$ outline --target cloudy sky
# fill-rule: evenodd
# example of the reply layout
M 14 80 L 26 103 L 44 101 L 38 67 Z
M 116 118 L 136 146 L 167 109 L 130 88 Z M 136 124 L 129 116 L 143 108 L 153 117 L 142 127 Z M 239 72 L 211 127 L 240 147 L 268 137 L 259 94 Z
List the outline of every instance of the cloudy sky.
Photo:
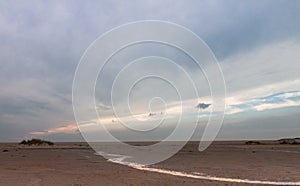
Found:
M 227 1 L 125 1 L 28 1 L 24 2 L 8 1 L 0 1 L 0 88 L 0 141 L 18 141 L 24 138 L 36 137 L 45 138 L 57 141 L 76 141 L 82 139 L 78 131 L 72 108 L 72 84 L 76 68 L 84 52 L 93 41 L 104 33 L 116 27 L 133 21 L 148 20 L 160 20 L 172 22 L 183 26 L 191 30 L 204 40 L 214 53 L 219 62 L 223 72 L 227 90 L 225 120 L 217 139 L 271 139 L 300 136 L 300 5 L 300 1 L 294 0 L 284 0 L 266 1 L 257 0 L 245 2 L 228 0 Z M 102 90 L 111 86 L 112 74 L 119 66 L 126 62 L 123 55 L 118 56 L 114 59 L 116 63 L 106 69 L 102 79 L 97 85 L 97 108 L 105 112 L 111 108 L 108 99 L 101 99 L 105 96 Z M 133 96 L 137 96 L 141 101 L 153 94 L 146 94 L 156 86 L 156 90 L 167 93 L 171 107 L 167 113 L 176 113 L 176 102 L 172 99 L 171 92 L 164 83 L 144 82 L 144 89 L 138 89 Z M 170 49 L 160 50 L 160 46 L 144 45 L 143 51 L 151 51 L 156 54 L 162 51 L 166 54 L 188 62 L 184 56 L 172 55 L 174 51 Z M 135 111 L 141 117 L 155 118 L 166 112 L 152 112 L 141 111 L 143 103 L 136 101 Z M 196 72 L 187 63 L 187 67 L 197 81 L 200 88 L 203 77 Z M 197 106 L 200 101 L 190 99 L 184 101 L 184 105 L 188 105 L 198 113 Z M 198 100 L 210 104 L 205 87 Z M 166 74 L 174 74 L 177 72 L 167 68 Z M 108 118 L 107 122 L 116 122 L 107 114 L 103 114 Z M 144 53 L 139 49 L 133 47 L 132 52 Z M 205 116 L 208 112 L 204 109 L 200 113 Z M 187 122 L 189 115 L 185 115 Z M 201 126 L 197 132 L 201 133 Z

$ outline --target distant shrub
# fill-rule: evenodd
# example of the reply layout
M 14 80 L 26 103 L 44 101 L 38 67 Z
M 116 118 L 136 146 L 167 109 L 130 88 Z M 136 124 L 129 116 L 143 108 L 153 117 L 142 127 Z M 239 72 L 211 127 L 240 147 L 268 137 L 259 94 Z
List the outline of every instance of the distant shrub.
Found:
M 247 145 L 257 145 L 262 144 L 258 141 L 248 141 L 244 143 Z
M 33 139 L 29 140 L 24 140 L 19 143 L 21 145 L 30 145 L 28 146 L 35 145 L 41 145 L 45 144 L 50 145 L 54 145 L 54 143 L 49 141 L 38 139 Z

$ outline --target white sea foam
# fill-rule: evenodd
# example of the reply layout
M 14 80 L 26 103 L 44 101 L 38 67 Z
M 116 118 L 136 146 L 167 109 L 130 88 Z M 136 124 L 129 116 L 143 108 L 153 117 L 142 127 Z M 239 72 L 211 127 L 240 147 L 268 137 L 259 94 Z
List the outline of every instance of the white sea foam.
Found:
M 277 185 L 296 185 L 300 186 L 300 181 L 293 182 L 277 181 L 265 181 L 244 179 L 232 178 L 219 177 L 208 175 L 204 173 L 197 172 L 189 173 L 177 171 L 162 169 L 149 167 L 142 165 L 130 162 L 124 161 L 127 159 L 131 157 L 127 156 L 114 154 L 108 154 L 104 152 L 98 152 L 97 154 L 102 156 L 109 157 L 108 161 L 111 162 L 120 164 L 128 166 L 135 169 L 140 170 L 159 173 L 164 174 L 189 178 L 200 179 L 204 180 L 217 181 L 225 182 L 238 183 L 260 184 Z
M 276 152 L 289 153 L 300 153 L 300 151 L 296 151 L 284 150 L 260 150 L 263 151 Z
M 137 166 L 133 165 L 135 166 L 129 166 L 136 169 L 141 170 L 153 172 L 156 172 L 166 174 L 183 177 L 200 179 L 207 180 L 216 181 L 240 183 L 260 184 L 280 185 L 300 185 L 300 182 L 286 182 L 268 181 L 262 181 L 256 180 L 242 179 L 230 178 L 218 177 L 207 175 L 205 175 L 202 173 L 195 172 L 191 174 L 192 173 L 188 173 L 182 172 L 169 170 L 154 168 L 147 167 L 141 166 Z

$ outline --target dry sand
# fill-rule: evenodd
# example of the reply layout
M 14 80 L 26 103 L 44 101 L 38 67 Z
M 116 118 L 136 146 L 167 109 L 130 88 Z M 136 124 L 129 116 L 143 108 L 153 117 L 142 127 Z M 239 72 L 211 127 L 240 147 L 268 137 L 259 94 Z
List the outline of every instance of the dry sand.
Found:
M 47 146 L 26 147 L 15 144 L 2 143 L 0 146 L 0 185 L 68 185 L 72 186 L 87 185 L 254 185 L 252 184 L 213 181 L 183 177 L 153 172 L 139 170 L 129 167 L 109 162 L 100 156 L 95 155 L 94 151 L 85 143 L 56 143 L 56 145 L 51 147 Z M 270 141 L 260 145 L 245 145 L 244 142 L 216 142 L 204 152 L 198 152 L 197 148 L 198 142 L 191 142 L 173 157 L 161 163 L 151 166 L 153 168 L 172 170 L 190 173 L 196 172 L 200 175 L 204 176 L 209 175 L 219 177 L 274 181 L 300 181 L 300 145 L 280 145 Z

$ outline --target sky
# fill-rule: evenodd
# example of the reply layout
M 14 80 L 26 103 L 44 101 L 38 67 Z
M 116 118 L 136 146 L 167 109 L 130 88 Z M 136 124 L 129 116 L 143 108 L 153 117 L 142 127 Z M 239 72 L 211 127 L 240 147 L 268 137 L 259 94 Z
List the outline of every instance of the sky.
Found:
M 106 32 L 120 25 L 135 21 L 148 20 L 160 20 L 179 24 L 191 30 L 205 41 L 215 55 L 223 72 L 227 92 L 226 101 L 225 119 L 217 139 L 275 139 L 287 137 L 300 137 L 300 131 L 300 0 L 264 0 L 242 1 L 235 0 L 219 1 L 214 0 L 202 1 L 99 1 L 33 1 L 0 1 L 0 106 L 0 141 L 17 141 L 33 137 L 49 139 L 55 141 L 78 141 L 82 139 L 75 121 L 72 105 L 72 85 L 76 68 L 84 52 L 94 40 Z M 141 118 L 157 118 L 160 112 L 150 112 L 142 107 L 146 99 L 158 92 L 169 102 L 170 107 L 168 113 L 177 113 L 176 94 L 172 97 L 172 92 L 165 83 L 143 82 L 144 87 L 134 92 L 135 100 L 132 104 Z M 126 52 L 132 53 L 131 57 L 136 57 L 142 54 L 160 54 L 185 61 L 181 64 L 197 81 L 197 88 L 205 84 L 205 78 L 199 71 L 195 71 L 188 58 L 169 48 L 146 43 L 143 48 L 133 47 Z M 109 99 L 104 93 L 111 85 L 113 74 L 128 61 L 122 53 L 112 60 L 96 87 L 97 98 L 97 107 L 104 112 L 110 110 Z M 207 89 L 203 88 L 198 100 L 189 99 L 185 100 L 183 105 L 198 114 L 197 106 L 199 101 L 210 105 Z M 180 86 L 186 83 L 174 68 L 161 67 L 165 73 L 178 75 L 176 80 Z M 130 139 L 130 135 L 120 129 L 114 132 L 121 138 Z M 109 114 L 104 114 L 101 122 L 115 123 Z M 195 133 L 195 139 L 199 137 L 203 128 L 199 126 Z M 209 107 L 200 111 L 203 117 L 208 114 Z M 147 69 L 140 67 L 138 72 L 143 73 Z M 124 94 L 120 88 L 116 97 Z M 183 117 L 188 121 L 188 114 Z

